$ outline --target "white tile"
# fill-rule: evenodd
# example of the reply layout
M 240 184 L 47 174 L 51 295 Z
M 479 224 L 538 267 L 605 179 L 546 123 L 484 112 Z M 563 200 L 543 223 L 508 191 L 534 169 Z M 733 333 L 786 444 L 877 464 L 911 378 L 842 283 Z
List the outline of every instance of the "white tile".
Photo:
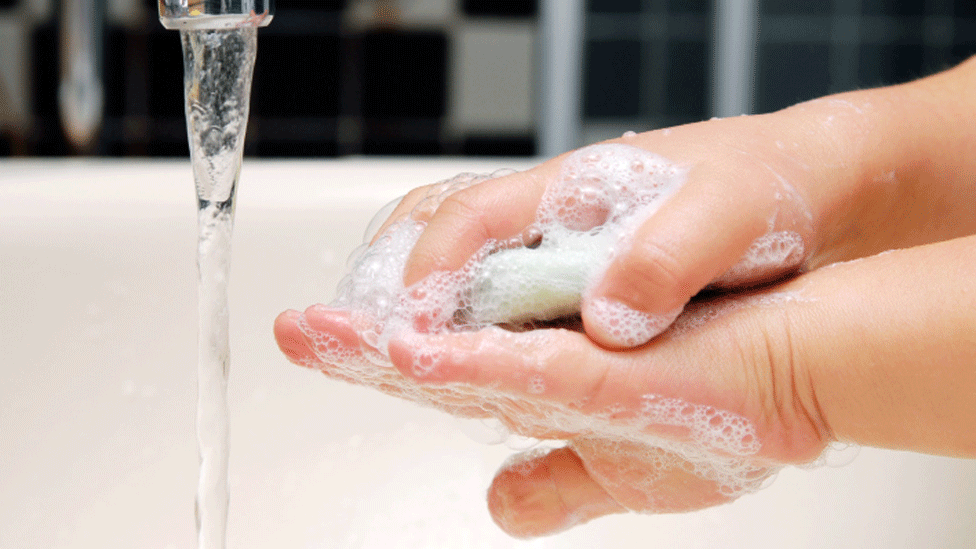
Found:
M 442 27 L 447 25 L 451 21 L 455 14 L 457 1 L 453 0 L 404 0 L 400 2 L 401 16 L 405 24 L 412 26 L 424 27 L 435 26 Z
M 535 27 L 530 23 L 497 21 L 489 23 L 468 23 L 458 28 L 452 38 L 452 51 L 450 73 L 450 86 L 449 127 L 453 133 L 462 134 L 471 132 L 504 133 L 531 131 L 534 126 L 533 112 L 534 48 Z
M 53 12 L 53 4 L 52 0 L 25 0 L 24 7 L 24 11 L 26 15 L 30 16 L 33 20 L 38 21 L 44 20 L 51 16 Z
M 106 0 L 106 18 L 109 23 L 130 26 L 135 26 L 140 24 L 145 20 L 147 8 L 145 2 L 138 0 Z M 154 7 L 153 15 L 155 18 L 156 12 Z
M 442 28 L 449 25 L 457 16 L 457 0 L 388 0 L 384 1 L 370 0 L 351 0 L 343 14 L 345 24 L 350 28 L 355 29 L 371 28 L 380 23 L 378 18 L 382 13 L 388 17 L 393 16 L 393 21 L 385 21 L 405 29 L 419 29 Z

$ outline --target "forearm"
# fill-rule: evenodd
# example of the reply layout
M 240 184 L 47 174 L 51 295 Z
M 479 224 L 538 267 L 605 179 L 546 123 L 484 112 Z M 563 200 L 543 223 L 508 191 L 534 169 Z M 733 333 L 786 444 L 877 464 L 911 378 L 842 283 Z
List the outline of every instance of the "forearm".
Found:
M 976 457 L 976 288 L 976 237 L 967 237 L 878 256 L 821 270 L 799 280 L 806 295 L 816 297 L 814 302 L 790 317 L 793 365 L 806 374 L 798 376 L 801 386 L 808 381 L 810 390 L 805 393 L 806 408 L 819 409 L 826 424 L 835 438 L 869 445 L 951 455 Z
M 845 93 L 792 107 L 775 115 L 805 117 L 807 140 L 804 151 L 806 161 L 813 165 L 816 182 L 809 190 L 822 215 L 816 220 L 821 241 L 817 255 L 811 259 L 810 268 L 902 247 L 908 247 L 976 233 L 976 217 L 971 214 L 976 195 L 976 82 L 976 57 L 951 70 L 904 85 Z

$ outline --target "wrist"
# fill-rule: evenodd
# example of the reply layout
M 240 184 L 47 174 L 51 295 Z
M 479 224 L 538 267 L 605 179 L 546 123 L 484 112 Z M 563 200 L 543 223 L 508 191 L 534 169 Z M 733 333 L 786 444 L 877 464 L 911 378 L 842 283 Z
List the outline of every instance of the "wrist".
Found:
M 952 70 L 908 84 L 838 94 L 796 105 L 771 116 L 790 118 L 803 163 L 809 167 L 808 192 L 813 211 L 819 214 L 814 221 L 817 253 L 808 261 L 808 269 L 869 255 L 894 248 L 903 248 L 976 233 L 976 221 L 971 218 L 971 205 L 976 198 L 976 189 L 971 183 L 976 167 L 976 131 L 976 92 L 976 63 L 976 59 Z

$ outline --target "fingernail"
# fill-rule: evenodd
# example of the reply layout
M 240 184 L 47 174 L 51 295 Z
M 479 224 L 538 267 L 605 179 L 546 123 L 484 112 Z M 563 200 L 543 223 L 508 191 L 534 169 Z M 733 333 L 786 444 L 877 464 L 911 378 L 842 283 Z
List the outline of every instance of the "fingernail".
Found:
M 280 350 L 291 361 L 295 363 L 300 363 L 309 353 L 308 346 L 304 336 L 298 327 L 297 324 L 302 315 L 299 311 L 289 310 L 280 314 L 275 322 L 274 330 L 275 338 Z

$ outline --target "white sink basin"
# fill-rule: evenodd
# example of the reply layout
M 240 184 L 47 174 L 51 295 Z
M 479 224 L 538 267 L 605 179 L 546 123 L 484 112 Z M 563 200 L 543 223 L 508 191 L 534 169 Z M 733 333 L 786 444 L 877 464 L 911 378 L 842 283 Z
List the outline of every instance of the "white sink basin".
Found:
M 524 542 L 509 539 L 489 520 L 484 495 L 495 469 L 511 450 L 472 441 L 446 415 L 328 379 L 289 364 L 277 349 L 270 329 L 277 312 L 331 299 L 347 258 L 376 209 L 411 188 L 465 171 L 484 172 L 525 163 L 451 160 L 345 160 L 328 162 L 246 162 L 239 191 L 231 284 L 231 499 L 228 548 L 638 548 L 782 548 L 972 548 L 976 543 L 976 462 L 867 449 L 849 466 L 811 470 L 786 469 L 772 487 L 723 507 L 686 515 L 609 517 L 552 538 Z M 196 342 L 195 200 L 188 162 L 3 162 L 0 166 L 0 502 L 0 548 L 185 548 L 194 546 Z

